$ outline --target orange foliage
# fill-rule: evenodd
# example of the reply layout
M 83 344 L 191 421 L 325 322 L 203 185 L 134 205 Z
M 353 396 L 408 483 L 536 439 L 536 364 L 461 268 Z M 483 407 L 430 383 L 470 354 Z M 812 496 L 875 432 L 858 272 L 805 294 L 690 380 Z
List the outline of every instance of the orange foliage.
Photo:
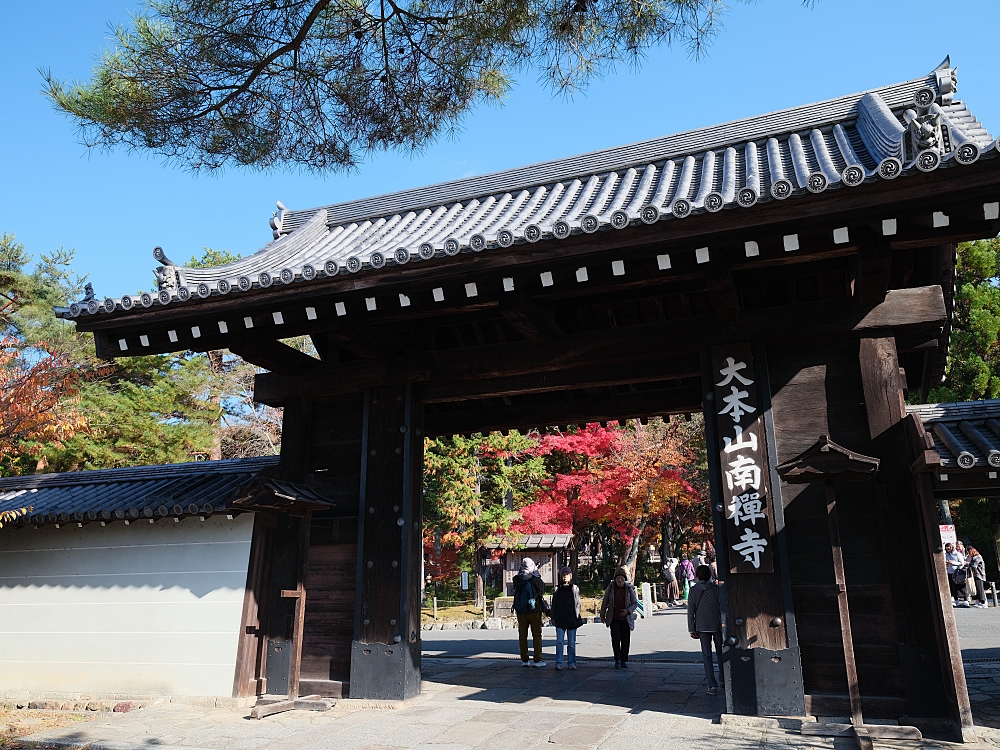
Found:
M 32 441 L 36 445 L 28 452 L 39 453 L 44 443 L 59 444 L 87 426 L 86 418 L 78 409 L 73 397 L 77 391 L 80 379 L 80 373 L 68 364 L 64 357 L 42 345 L 35 345 L 28 349 L 17 339 L 7 336 L 0 338 L 0 461 L 17 451 L 22 441 Z

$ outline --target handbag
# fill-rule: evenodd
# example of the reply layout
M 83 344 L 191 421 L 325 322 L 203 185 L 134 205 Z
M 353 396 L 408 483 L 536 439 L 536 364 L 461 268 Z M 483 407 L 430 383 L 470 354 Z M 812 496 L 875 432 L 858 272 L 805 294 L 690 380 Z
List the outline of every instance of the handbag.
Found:
M 966 584 L 967 580 L 967 571 L 963 568 L 957 568 L 952 575 L 952 578 L 955 584 L 960 586 Z

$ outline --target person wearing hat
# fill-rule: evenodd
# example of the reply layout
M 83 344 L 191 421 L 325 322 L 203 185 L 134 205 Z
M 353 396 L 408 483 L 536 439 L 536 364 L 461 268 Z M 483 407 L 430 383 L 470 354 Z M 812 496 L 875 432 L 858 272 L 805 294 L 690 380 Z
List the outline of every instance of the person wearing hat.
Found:
M 522 666 L 530 666 L 527 638 L 530 627 L 534 649 L 534 667 L 544 667 L 546 664 L 542 657 L 542 614 L 547 607 L 543 596 L 544 586 L 540 572 L 532 558 L 525 557 L 521 563 L 518 575 L 514 577 L 514 602 L 513 607 L 518 619 L 519 643 Z
M 614 668 L 628 668 L 628 658 L 631 632 L 634 628 L 635 612 L 638 607 L 638 599 L 635 588 L 628 580 L 628 573 L 625 568 L 618 568 L 611 583 L 605 592 L 601 608 L 601 620 L 610 630 L 615 663 Z
M 560 569 L 557 587 L 552 597 L 552 620 L 556 630 L 556 647 L 555 670 L 561 670 L 563 666 L 564 639 L 568 655 L 568 667 L 572 670 L 576 670 L 576 642 L 577 628 L 582 624 L 581 613 L 581 604 L 579 588 L 573 582 L 573 574 L 570 567 L 566 566 Z

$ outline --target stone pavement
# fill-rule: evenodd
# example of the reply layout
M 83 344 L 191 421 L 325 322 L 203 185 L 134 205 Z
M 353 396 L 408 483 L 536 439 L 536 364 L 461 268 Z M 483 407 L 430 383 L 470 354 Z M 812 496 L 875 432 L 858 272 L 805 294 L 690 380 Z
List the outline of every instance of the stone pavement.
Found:
M 683 608 L 640 621 L 633 636 L 632 665 L 628 671 L 611 669 L 609 636 L 601 625 L 586 625 L 580 630 L 578 671 L 555 671 L 552 663 L 554 632 L 544 630 L 546 669 L 522 668 L 517 657 L 516 631 L 425 632 L 422 695 L 393 709 L 367 701 L 344 700 L 327 713 L 292 712 L 250 721 L 248 709 L 210 708 L 167 702 L 127 714 L 104 715 L 86 723 L 23 738 L 39 745 L 87 746 L 89 750 L 253 750 L 260 748 L 287 750 L 570 750 L 743 750 L 747 748 L 796 748 L 824 750 L 857 747 L 848 739 L 805 737 L 797 733 L 799 721 L 749 720 L 723 716 L 724 698 L 707 696 L 697 643 L 688 638 Z M 1000 609 L 956 611 L 978 736 L 985 746 L 1000 746 Z M 875 747 L 904 749 L 960 747 L 932 737 L 919 743 L 878 741 Z
M 517 660 L 480 658 L 425 659 L 423 692 L 419 698 L 394 708 L 353 700 L 342 701 L 329 713 L 289 712 L 257 721 L 248 718 L 249 709 L 204 708 L 174 703 L 155 705 L 133 713 L 104 717 L 74 727 L 37 734 L 23 740 L 41 746 L 86 747 L 90 750 L 205 750 L 403 750 L 641 750 L 743 750 L 747 748 L 854 748 L 848 739 L 805 737 L 794 731 L 798 723 L 753 720 L 746 725 L 719 719 L 724 699 L 705 695 L 703 671 L 695 664 L 635 663 L 630 670 L 613 670 L 604 662 L 584 660 L 577 671 L 523 668 Z M 920 742 L 876 742 L 876 746 L 902 749 L 959 747 L 943 741 L 927 740 Z M 986 742 L 1000 747 L 1000 732 L 987 729 L 980 736 Z

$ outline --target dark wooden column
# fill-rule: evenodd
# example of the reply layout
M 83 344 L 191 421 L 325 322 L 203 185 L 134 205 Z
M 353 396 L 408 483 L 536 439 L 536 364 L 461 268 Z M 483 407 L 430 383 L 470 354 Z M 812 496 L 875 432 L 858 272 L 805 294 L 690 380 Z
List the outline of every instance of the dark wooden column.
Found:
M 266 693 L 273 695 L 292 695 L 298 687 L 305 595 L 304 576 L 309 544 L 309 519 L 280 513 L 270 533 L 270 557 L 268 561 L 266 592 L 264 596 L 265 614 L 262 620 L 266 642 L 263 667 L 266 678 Z M 283 416 L 280 473 L 282 479 L 294 482 L 303 482 L 307 452 L 311 405 L 308 399 L 297 397 L 286 402 Z
M 352 644 L 350 690 L 351 698 L 404 699 L 419 694 L 421 649 L 419 615 L 421 540 L 421 512 L 420 489 L 423 431 L 420 405 L 414 401 L 410 385 L 395 385 L 369 389 L 365 395 L 363 436 L 361 504 L 359 515 L 358 573 L 355 638 Z
M 900 640 L 898 648 L 903 685 L 910 715 L 917 717 L 950 716 L 959 733 L 972 729 L 972 717 L 955 622 L 946 579 L 933 497 L 915 485 L 909 468 L 916 456 L 907 433 L 901 377 L 895 342 L 891 337 L 863 338 L 859 340 L 859 358 L 872 452 L 882 462 L 876 480 L 876 493 L 889 562 L 886 572 L 892 592 L 892 603 Z
M 766 357 L 762 346 L 737 344 L 705 350 L 702 357 L 704 403 L 711 484 L 711 498 L 723 609 L 725 650 L 723 660 L 728 712 L 747 715 L 803 715 L 805 711 L 802 674 L 789 578 L 784 521 L 778 477 L 774 470 L 777 466 Z M 728 469 L 738 483 L 741 479 L 730 468 L 744 463 L 751 458 L 761 471 L 750 483 L 731 488 L 726 477 Z M 752 560 L 739 552 L 751 530 L 763 537 L 766 544 L 758 560 Z M 734 397 L 733 386 L 752 408 L 741 420 L 732 420 L 730 406 L 723 399 Z M 719 371 L 729 360 L 745 365 L 732 378 Z M 743 507 L 743 518 L 737 508 L 742 500 L 760 503 Z M 745 516 L 754 510 L 764 515 L 758 518 Z M 737 444 L 748 446 L 736 451 Z

